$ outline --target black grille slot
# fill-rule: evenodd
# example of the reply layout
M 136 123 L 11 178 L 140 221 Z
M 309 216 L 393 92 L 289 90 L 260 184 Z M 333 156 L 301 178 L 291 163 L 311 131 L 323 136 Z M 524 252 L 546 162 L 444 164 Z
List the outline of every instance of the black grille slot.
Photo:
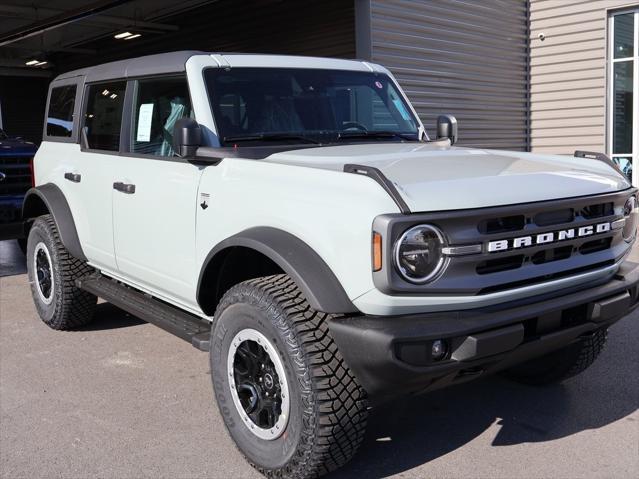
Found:
M 3 181 L 0 181 L 0 195 L 23 195 L 31 186 L 31 179 L 30 158 L 4 158 L 0 157 L 0 172 L 6 175 Z
M 584 218 L 589 219 L 593 219 L 614 215 L 614 202 L 605 202 L 607 203 L 596 204 L 587 206 L 582 209 L 581 214 Z
M 517 215 L 515 216 L 511 216 L 488 219 L 481 221 L 478 225 L 479 232 L 483 234 L 492 234 L 517 231 L 522 230 L 525 225 L 525 215 Z
M 503 258 L 493 259 L 484 261 L 478 264 L 476 268 L 476 272 L 481 275 L 495 273 L 521 268 L 524 259 L 524 255 L 517 255 Z
M 534 254 L 531 259 L 532 263 L 537 265 L 551 262 L 569 258 L 571 255 L 573 250 L 572 246 L 564 246 L 561 247 L 540 251 Z
M 605 250 L 610 248 L 612 240 L 612 238 L 602 238 L 604 239 L 599 239 L 587 242 L 582 245 L 579 249 L 580 253 L 585 255 Z
M 543 212 L 537 214 L 534 218 L 534 223 L 539 226 L 549 226 L 558 224 L 569 223 L 574 220 L 574 210 L 571 208 L 566 208 L 566 209 Z

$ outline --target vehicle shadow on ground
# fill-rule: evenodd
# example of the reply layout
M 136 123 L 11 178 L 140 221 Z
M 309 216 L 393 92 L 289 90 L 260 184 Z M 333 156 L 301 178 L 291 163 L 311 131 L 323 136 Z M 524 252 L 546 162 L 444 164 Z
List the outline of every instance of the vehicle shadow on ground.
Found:
M 428 395 L 397 401 L 373 411 L 365 439 L 360 451 L 350 463 L 329 477 L 333 479 L 355 477 L 379 478 L 401 473 L 434 460 L 455 450 L 474 440 L 494 424 L 499 427 L 491 446 L 503 446 L 548 441 L 572 435 L 585 430 L 596 429 L 626 417 L 638 408 L 639 380 L 625 376 L 622 381 L 615 373 L 623 363 L 637 360 L 638 353 L 631 340 L 639 335 L 639 318 L 636 314 L 618 323 L 616 333 L 596 363 L 583 374 L 562 384 L 538 388 L 516 384 L 497 375 L 472 383 L 434 392 Z M 624 387 L 635 392 L 630 397 L 622 392 Z
M 105 302 L 97 305 L 94 318 L 89 324 L 78 329 L 78 331 L 94 331 L 107 330 L 131 327 L 146 324 L 143 320 L 131 315 L 115 306 L 109 303 Z

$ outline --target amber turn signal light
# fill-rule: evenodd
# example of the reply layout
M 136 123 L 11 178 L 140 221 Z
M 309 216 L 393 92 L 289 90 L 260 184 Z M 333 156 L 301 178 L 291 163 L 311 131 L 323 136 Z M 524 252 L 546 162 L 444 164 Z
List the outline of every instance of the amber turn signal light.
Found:
M 372 253 L 373 271 L 380 271 L 382 268 L 382 238 L 380 234 L 376 232 L 373 232 L 372 241 Z

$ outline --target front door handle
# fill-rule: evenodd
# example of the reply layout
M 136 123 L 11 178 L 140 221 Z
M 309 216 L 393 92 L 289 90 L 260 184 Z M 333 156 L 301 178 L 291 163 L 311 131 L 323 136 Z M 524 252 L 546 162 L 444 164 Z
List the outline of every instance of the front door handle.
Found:
M 126 184 L 122 182 L 114 182 L 113 184 L 113 188 L 118 191 L 128 194 L 134 194 L 135 192 L 135 185 L 133 184 Z
M 81 175 L 79 174 L 68 172 L 67 171 L 64 175 L 64 177 L 65 179 L 75 183 L 79 183 L 81 180 Z

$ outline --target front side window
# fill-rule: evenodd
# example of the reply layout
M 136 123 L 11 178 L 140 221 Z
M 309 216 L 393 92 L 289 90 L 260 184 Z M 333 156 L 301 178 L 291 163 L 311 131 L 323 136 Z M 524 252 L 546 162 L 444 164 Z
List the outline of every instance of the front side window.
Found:
M 134 107 L 131 147 L 133 152 L 158 156 L 173 156 L 173 133 L 175 124 L 179 119 L 193 116 L 186 78 L 165 78 L 161 79 L 140 80 L 137 84 Z
M 368 72 L 312 69 L 260 68 L 236 68 L 228 71 L 215 69 L 205 70 L 205 78 L 221 144 L 232 145 L 241 142 L 306 142 L 329 143 L 343 141 L 373 140 L 378 141 L 416 141 L 418 137 L 418 123 L 407 104 L 387 75 Z
M 60 137 L 71 137 L 73 130 L 73 117 L 75 104 L 76 90 L 76 85 L 69 85 L 67 86 L 56 87 L 51 90 L 48 113 L 47 114 L 47 136 Z
M 87 96 L 87 109 L 85 115 L 84 132 L 88 148 L 97 150 L 118 151 L 120 143 L 120 132 L 126 84 L 124 81 L 112 82 L 89 85 Z

